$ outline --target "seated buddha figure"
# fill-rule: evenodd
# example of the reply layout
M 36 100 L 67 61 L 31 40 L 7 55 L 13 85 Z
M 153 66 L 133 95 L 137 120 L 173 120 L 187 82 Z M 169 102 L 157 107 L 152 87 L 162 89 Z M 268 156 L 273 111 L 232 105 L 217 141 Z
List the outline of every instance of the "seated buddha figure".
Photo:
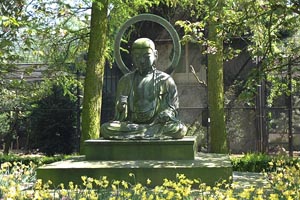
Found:
M 112 121 L 102 124 L 100 135 L 105 139 L 177 139 L 182 138 L 186 134 L 187 128 L 182 122 L 177 119 L 177 111 L 179 104 L 176 84 L 171 76 L 164 72 L 157 70 L 155 65 L 158 55 L 154 42 L 147 38 L 140 38 L 135 41 L 132 46 L 131 53 L 134 70 L 130 73 L 126 74 L 119 80 L 116 96 L 115 115 Z

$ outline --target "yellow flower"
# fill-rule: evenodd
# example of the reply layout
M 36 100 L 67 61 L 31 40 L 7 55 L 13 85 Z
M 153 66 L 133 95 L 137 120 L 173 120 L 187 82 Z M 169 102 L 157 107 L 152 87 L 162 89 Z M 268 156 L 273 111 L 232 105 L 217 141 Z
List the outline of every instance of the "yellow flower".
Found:
M 93 182 L 95 180 L 93 178 L 89 177 L 87 179 L 88 182 Z
M 206 192 L 207 192 L 211 191 L 211 187 L 209 186 L 206 187 Z
M 63 196 L 67 196 L 68 192 L 67 190 L 63 189 L 61 191 L 60 189 L 60 194 Z
M 177 172 L 176 177 L 176 178 L 181 179 L 185 179 L 187 177 L 183 174 L 178 174 Z
M 92 182 L 88 182 L 86 185 L 87 190 L 88 189 L 92 189 L 93 187 L 93 186 Z
M 278 194 L 270 194 L 269 200 L 279 200 L 279 198 Z
M 129 187 L 127 182 L 123 180 L 121 183 L 125 189 L 128 189 Z
M 114 180 L 112 184 L 117 185 L 121 184 L 120 183 L 120 181 L 118 180 Z
M 29 190 L 25 191 L 25 196 L 24 194 L 25 198 L 29 199 L 33 199 L 34 192 L 32 191 L 27 191 Z
M 109 184 L 109 181 L 107 180 L 107 176 L 103 176 L 101 179 L 101 181 L 95 183 L 98 184 L 99 184 L 99 186 L 103 188 L 107 188 Z
M 90 194 L 89 199 L 94 200 L 98 200 L 98 194 L 94 191 L 92 190 Z
M 283 192 L 283 195 L 286 196 L 290 196 L 295 194 L 295 192 L 291 190 L 287 190 Z
M 34 198 L 32 199 L 41 200 L 42 198 L 39 193 L 41 193 L 39 191 L 35 191 L 34 196 Z
M 143 184 L 137 183 L 133 188 L 134 194 L 139 195 L 143 192 L 141 191 L 144 191 L 144 189 L 142 185 Z
M 123 191 L 121 191 L 120 195 L 121 193 L 121 197 L 124 197 L 126 199 L 131 199 L 129 198 L 133 195 L 129 192 Z
M 155 186 L 154 191 L 155 194 L 159 194 L 162 190 L 163 188 L 160 186 Z
M 74 184 L 71 180 L 69 183 L 69 187 L 72 191 L 74 188 Z
M 85 182 L 87 180 L 87 176 L 81 176 L 82 181 Z
M 201 182 L 197 179 L 194 179 L 194 183 L 198 183 L 197 184 Z
M 97 186 L 100 186 L 101 185 L 101 181 L 97 179 L 95 179 L 94 182 Z
M 25 171 L 24 174 L 25 176 L 29 176 L 30 174 L 30 172 L 29 171 Z
M 37 190 L 41 190 L 42 188 L 42 181 L 43 180 L 39 179 L 36 181 L 35 188 Z
M 64 189 L 64 184 L 62 182 L 60 185 L 61 190 L 62 189 Z
M 175 199 L 182 199 L 182 195 L 180 193 L 176 193 L 175 195 Z
M 226 197 L 226 200 L 238 200 L 236 198 L 232 197 Z
M 188 197 L 189 196 L 191 192 L 191 189 L 192 188 L 188 187 L 186 188 L 182 191 L 182 195 Z
M 142 193 L 141 199 L 144 200 L 148 200 L 148 198 L 145 191 Z
M 50 185 L 52 184 L 52 181 L 50 180 L 49 179 L 47 183 Z
M 117 191 L 117 189 L 116 185 L 112 184 L 111 186 L 113 191 Z
M 1 164 L 1 169 L 5 169 L 5 170 L 13 165 L 9 162 L 4 162 L 6 163 Z
M 153 200 L 154 199 L 154 195 L 152 194 L 149 195 L 147 200 Z
M 167 194 L 167 195 L 166 199 L 169 200 L 173 198 L 174 196 L 174 192 L 173 191 L 169 191 Z
M 263 200 L 265 199 L 261 196 L 263 195 L 259 195 L 256 197 L 254 197 L 254 200 Z
M 233 198 L 233 190 L 231 189 L 227 189 L 226 191 L 226 195 L 227 199 L 226 197 L 227 200 L 232 200 L 236 198 Z
M 250 194 L 249 190 L 244 189 L 240 194 L 239 192 L 239 195 L 241 198 L 248 199 L 250 198 Z
M 257 188 L 256 194 L 258 195 L 262 195 L 264 191 L 263 192 L 263 188 L 259 188 L 258 190 Z
M 148 177 L 147 182 L 148 185 L 151 184 L 151 181 Z

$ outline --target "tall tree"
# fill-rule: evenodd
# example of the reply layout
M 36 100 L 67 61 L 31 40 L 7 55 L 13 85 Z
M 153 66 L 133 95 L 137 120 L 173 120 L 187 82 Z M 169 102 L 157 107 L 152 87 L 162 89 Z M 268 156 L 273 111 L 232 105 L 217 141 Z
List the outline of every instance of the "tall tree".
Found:
M 107 52 L 108 45 L 107 44 L 108 18 L 107 16 L 108 10 L 108 0 L 98 0 L 93 2 L 92 7 L 89 48 L 88 51 L 88 56 L 84 89 L 83 109 L 82 114 L 82 131 L 81 138 L 80 153 L 84 154 L 84 147 L 83 142 L 88 139 L 94 139 L 99 137 L 100 131 L 100 120 L 101 112 L 102 92 L 104 69 L 105 61 L 107 56 L 104 56 Z
M 223 52 L 224 32 L 223 24 L 224 16 L 223 12 L 224 6 L 224 0 L 213 0 L 211 1 L 201 1 L 197 4 L 189 5 L 193 11 L 191 18 L 198 19 L 199 21 L 192 23 L 188 21 L 178 21 L 177 23 L 184 28 L 186 34 L 183 38 L 184 41 L 195 42 L 202 46 L 206 47 L 207 61 L 207 68 L 208 72 L 207 76 L 208 96 L 208 104 L 210 123 L 209 136 L 210 134 L 210 151 L 216 153 L 227 153 L 229 150 L 227 142 L 226 126 L 225 122 L 224 103 L 224 93 L 223 70 L 223 64 L 224 56 Z
M 212 45 L 208 47 L 208 99 L 209 115 L 211 120 L 210 131 L 210 138 L 211 140 L 210 151 L 214 153 L 228 153 L 227 137 L 226 132 L 225 122 L 224 103 L 224 94 L 223 71 L 223 31 L 222 27 L 223 15 L 223 8 L 224 4 L 223 0 L 215 0 L 210 2 L 209 11 L 208 36 L 208 40 L 211 41 Z
M 104 69 L 105 61 L 112 61 L 111 55 L 113 41 L 116 31 L 121 24 L 131 16 L 142 9 L 146 10 L 154 4 L 159 4 L 159 0 L 147 0 L 143 1 L 139 0 L 129 1 L 126 0 L 121 2 L 118 0 L 95 0 L 92 5 L 92 9 L 90 33 L 90 39 L 86 75 L 84 86 L 84 96 L 82 116 L 82 131 L 81 138 L 80 153 L 84 154 L 84 140 L 100 138 L 100 118 L 101 114 L 102 92 Z

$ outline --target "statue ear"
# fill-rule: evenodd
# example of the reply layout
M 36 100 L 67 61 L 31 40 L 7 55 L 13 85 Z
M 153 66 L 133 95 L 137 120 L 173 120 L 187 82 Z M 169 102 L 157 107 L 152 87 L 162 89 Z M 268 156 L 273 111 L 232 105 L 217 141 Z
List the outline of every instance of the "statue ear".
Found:
M 154 50 L 154 54 L 157 61 L 158 58 L 158 51 L 156 50 Z
M 158 66 L 157 65 L 158 59 L 158 51 L 156 50 L 154 50 L 154 54 L 155 58 L 154 63 L 154 67 Z

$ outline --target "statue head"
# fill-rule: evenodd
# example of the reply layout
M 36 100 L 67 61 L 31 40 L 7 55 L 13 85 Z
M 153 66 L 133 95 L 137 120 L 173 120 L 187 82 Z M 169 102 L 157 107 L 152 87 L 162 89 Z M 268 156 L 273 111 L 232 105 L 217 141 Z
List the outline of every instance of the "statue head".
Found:
M 132 50 L 131 53 L 132 57 L 133 65 L 141 75 L 145 75 L 153 71 L 158 56 L 157 55 L 157 50 L 155 49 L 155 45 L 153 41 L 147 38 L 140 38 L 136 40 L 135 40 L 132 46 Z

